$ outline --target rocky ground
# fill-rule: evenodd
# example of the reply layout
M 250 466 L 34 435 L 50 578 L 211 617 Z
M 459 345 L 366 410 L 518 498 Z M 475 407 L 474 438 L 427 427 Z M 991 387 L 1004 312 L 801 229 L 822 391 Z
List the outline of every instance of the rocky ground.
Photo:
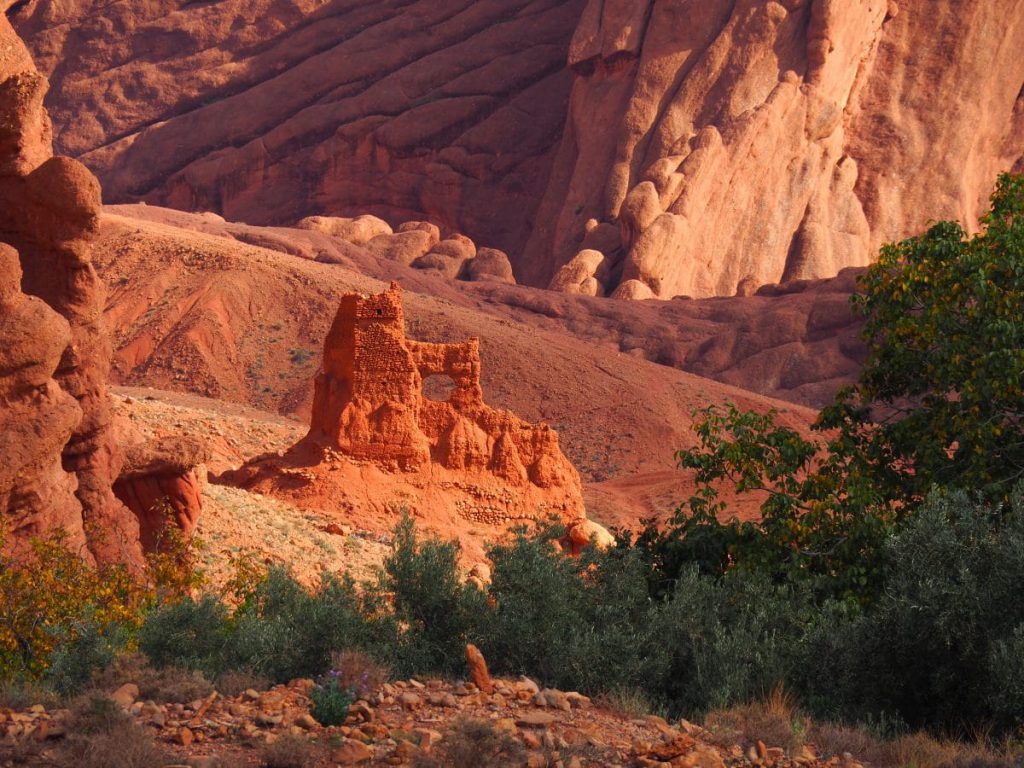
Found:
M 441 750 L 465 718 L 484 721 L 500 734 L 507 734 L 521 746 L 526 765 L 532 768 L 600 766 L 707 768 L 784 768 L 826 765 L 858 768 L 850 757 L 819 761 L 812 746 L 803 746 L 793 751 L 758 741 L 746 748 L 687 721 L 669 722 L 653 714 L 634 718 L 600 705 L 579 694 L 542 688 L 524 676 L 517 680 L 495 678 L 490 695 L 471 682 L 411 679 L 384 684 L 376 693 L 354 703 L 343 726 L 321 727 L 310 713 L 312 680 L 298 680 L 261 691 L 250 689 L 231 697 L 215 692 L 189 703 L 163 704 L 138 699 L 138 686 L 125 682 L 111 697 L 140 725 L 175 753 L 179 765 L 200 768 L 219 766 L 229 756 L 237 766 L 260 766 L 265 746 L 286 739 L 291 745 L 309 742 L 318 746 L 314 766 L 409 766 Z M 68 736 L 68 711 L 35 705 L 23 710 L 0 709 L 0 756 L 20 743 L 35 742 L 41 762 Z M 15 765 L 10 759 L 0 765 Z
M 297 507 L 279 500 L 228 486 L 202 483 L 203 506 L 196 531 L 203 569 L 213 587 L 233 576 L 232 563 L 239 555 L 252 554 L 266 564 L 287 565 L 301 582 L 312 583 L 323 573 L 348 573 L 358 581 L 372 578 L 389 550 L 389 537 L 382 530 L 370 530 L 322 511 Z M 199 474 L 215 474 L 234 468 L 253 456 L 286 449 L 305 433 L 305 427 L 299 422 L 235 404 L 145 388 L 113 388 L 114 409 L 150 439 L 169 434 L 183 434 L 198 438 L 211 449 L 210 463 Z

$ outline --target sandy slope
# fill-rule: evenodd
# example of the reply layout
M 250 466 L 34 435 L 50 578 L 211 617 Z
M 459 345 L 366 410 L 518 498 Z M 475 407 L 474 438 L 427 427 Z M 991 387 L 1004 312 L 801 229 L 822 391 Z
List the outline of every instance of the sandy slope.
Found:
M 297 238 L 293 243 L 296 255 L 249 245 L 229 235 L 219 219 L 142 209 L 148 218 L 128 218 L 117 208 L 106 217 L 99 269 L 110 287 L 107 314 L 115 339 L 115 375 L 121 383 L 189 392 L 272 411 L 305 417 L 323 338 L 341 292 L 381 290 L 383 283 L 356 270 L 387 276 L 405 270 L 397 265 L 328 265 L 303 258 L 302 249 L 313 247 Z M 566 298 L 526 288 L 513 289 L 520 304 L 512 307 L 491 290 L 478 291 L 407 269 L 402 275 L 410 337 L 431 341 L 451 341 L 480 336 L 485 397 L 493 405 L 512 410 L 531 422 L 547 421 L 560 432 L 563 448 L 582 474 L 592 517 L 609 524 L 635 523 L 639 518 L 664 513 L 690 493 L 688 478 L 674 470 L 673 451 L 693 445 L 692 412 L 699 407 L 730 400 L 745 408 L 779 408 L 786 423 L 805 426 L 813 412 L 646 360 L 642 354 L 622 352 L 612 338 L 581 338 L 556 321 Z M 173 226 L 184 218 L 215 231 L 216 235 Z M 524 310 L 528 302 L 550 302 L 547 314 Z M 625 305 L 635 319 L 637 304 Z

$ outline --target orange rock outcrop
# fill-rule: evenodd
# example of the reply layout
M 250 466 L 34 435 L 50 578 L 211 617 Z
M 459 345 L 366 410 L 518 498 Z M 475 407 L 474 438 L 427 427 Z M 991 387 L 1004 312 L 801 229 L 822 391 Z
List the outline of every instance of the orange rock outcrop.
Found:
M 9 442 L 7 456 L 25 457 L 6 482 L 0 480 L 1 515 L 17 529 L 9 544 L 15 547 L 18 539 L 62 528 L 88 559 L 141 565 L 138 524 L 134 515 L 115 498 L 111 486 L 121 464 L 113 436 L 106 384 L 112 351 L 102 318 L 105 290 L 91 263 L 91 242 L 97 235 L 101 201 L 98 181 L 83 165 L 72 159 L 52 156 L 50 120 L 42 104 L 48 81 L 35 70 L 30 56 L 4 15 L 0 13 L 0 242 L 9 243 L 21 256 L 18 270 L 9 246 L 4 249 L 3 364 L 5 442 Z M 20 281 L 23 292 L 43 301 L 25 299 L 17 288 Z M 77 401 L 74 419 L 67 395 Z M 71 475 L 60 479 L 59 470 Z
M 137 441 L 125 446 L 123 467 L 113 486 L 114 494 L 135 514 L 139 521 L 141 543 L 145 551 L 153 551 L 159 547 L 161 535 L 168 524 L 174 525 L 186 536 L 192 535 L 202 510 L 202 487 L 200 475 L 205 475 L 204 465 L 210 455 L 207 446 L 194 438 L 169 435 L 147 441 Z
M 458 344 L 432 344 L 407 339 L 400 286 L 393 282 L 387 291 L 375 295 L 345 294 L 325 342 L 323 362 L 316 379 L 310 429 L 305 438 L 283 457 L 263 457 L 224 479 L 248 488 L 299 498 L 304 504 L 351 509 L 358 516 L 360 507 L 382 519 L 385 528 L 394 525 L 397 498 L 408 500 L 401 505 L 441 530 L 463 534 L 467 521 L 499 526 L 556 516 L 571 524 L 586 519 L 578 473 L 560 450 L 557 433 L 548 426 L 528 424 L 511 412 L 494 409 L 485 404 L 480 383 L 479 341 L 474 338 Z M 435 375 L 449 378 L 454 384 L 446 401 L 424 398 L 423 379 Z
M 336 449 L 353 458 L 388 463 L 407 470 L 436 464 L 453 471 L 494 475 L 514 487 L 530 486 L 579 492 L 578 475 L 559 449 L 557 435 L 548 425 L 529 425 L 510 412 L 492 409 L 484 403 L 480 380 L 479 339 L 473 338 L 461 344 L 433 344 L 406 339 L 400 286 L 393 282 L 387 291 L 369 298 L 354 293 L 344 296 L 325 343 L 322 369 L 316 380 L 310 432 L 305 440 L 319 447 Z M 436 375 L 450 378 L 454 385 L 447 401 L 439 402 L 422 397 L 423 379 Z

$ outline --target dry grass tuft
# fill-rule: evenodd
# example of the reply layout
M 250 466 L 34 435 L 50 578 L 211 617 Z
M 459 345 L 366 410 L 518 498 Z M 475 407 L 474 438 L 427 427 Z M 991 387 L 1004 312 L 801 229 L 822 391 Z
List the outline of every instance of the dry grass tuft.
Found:
M 229 697 L 237 696 L 247 690 L 265 691 L 272 687 L 272 683 L 269 678 L 258 674 L 243 670 L 227 670 L 217 677 L 214 684 L 215 689 L 224 696 Z
M 262 747 L 259 753 L 260 764 L 261 768 L 314 768 L 325 756 L 325 750 L 323 746 L 305 737 L 288 735 L 280 738 Z
M 904 735 L 892 741 L 882 741 L 865 729 L 845 725 L 824 724 L 813 726 L 807 738 L 817 749 L 822 758 L 848 754 L 859 761 L 877 768 L 1010 768 L 1021 765 L 1020 757 L 1012 755 L 1009 751 L 991 747 L 982 738 L 975 742 L 940 739 L 923 732 Z
M 618 716 L 627 719 L 638 719 L 654 712 L 655 708 L 644 692 L 637 688 L 616 688 L 611 691 L 599 694 L 594 701 L 596 705 L 606 709 Z
M 525 747 L 509 733 L 497 729 L 488 721 L 469 718 L 457 719 L 430 755 L 418 755 L 414 764 L 415 768 L 478 768 L 485 766 L 492 768 L 519 768 L 525 757 Z
M 212 684 L 198 671 L 170 667 L 161 669 L 154 668 L 146 656 L 140 653 L 119 655 L 113 663 L 93 676 L 92 684 L 95 689 L 104 692 L 112 692 L 125 683 L 133 683 L 139 687 L 139 700 L 151 700 L 161 703 L 180 703 L 193 701 L 208 696 L 213 690 Z
M 804 737 L 807 732 L 809 723 L 799 712 L 792 697 L 782 687 L 777 687 L 764 700 L 721 710 L 715 710 L 706 716 L 704 725 L 716 741 L 724 745 L 739 743 L 746 747 L 753 745 L 760 740 L 768 747 L 780 747 L 792 754 L 804 744 Z

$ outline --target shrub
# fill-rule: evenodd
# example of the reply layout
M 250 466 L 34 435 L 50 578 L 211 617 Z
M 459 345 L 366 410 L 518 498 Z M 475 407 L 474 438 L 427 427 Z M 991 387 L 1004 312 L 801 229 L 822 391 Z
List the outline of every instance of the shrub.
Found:
M 391 553 L 385 563 L 380 590 L 393 596 L 394 618 L 405 629 L 394 637 L 393 662 L 400 675 L 429 672 L 454 672 L 463 669 L 465 644 L 476 640 L 480 623 L 488 612 L 486 598 L 476 587 L 460 582 L 458 564 L 458 543 L 432 538 L 420 539 L 411 518 L 405 515 L 397 527 Z
M 188 598 L 180 602 L 162 606 L 148 615 L 139 632 L 139 648 L 158 668 L 179 667 L 198 670 L 208 677 L 214 677 L 223 666 L 229 630 L 228 621 L 229 615 L 226 606 L 215 597 L 207 595 L 197 600 Z
M 822 675 L 810 670 L 805 686 L 821 715 L 838 715 L 854 722 L 893 715 L 913 727 L 929 727 L 964 732 L 971 724 L 990 723 L 1000 731 L 1014 727 L 1024 714 L 1020 655 L 1024 610 L 1019 588 L 1024 579 L 1024 505 L 1018 492 L 1010 505 L 991 507 L 960 492 L 948 494 L 935 493 L 898 535 L 886 546 L 893 566 L 882 597 L 872 609 L 851 623 L 823 624 L 809 658 L 830 658 L 834 674 Z
M 342 687 L 350 689 L 357 698 L 366 699 L 391 678 L 390 669 L 376 661 L 367 653 L 356 650 L 345 650 L 334 654 L 332 658 L 330 675 L 339 682 Z
M 344 724 L 350 708 L 355 698 L 353 689 L 342 684 L 337 677 L 329 675 L 322 680 L 310 691 L 310 698 L 312 703 L 311 714 L 317 722 L 324 726 L 335 726 Z
M 32 540 L 27 551 L 17 555 L 3 554 L 0 558 L 0 679 L 39 678 L 52 665 L 54 652 L 64 647 L 58 683 L 69 692 L 73 691 L 92 670 L 84 667 L 102 661 L 125 627 L 137 627 L 149 598 L 145 588 L 133 579 L 123 567 L 91 568 L 77 553 L 70 550 L 64 533 L 55 533 L 50 537 Z M 66 651 L 77 645 L 84 657 L 81 661 L 69 656 Z M 0 553 L 4 547 L 4 534 L 0 528 Z
M 807 659 L 804 650 L 815 620 L 815 610 L 808 594 L 791 587 L 773 585 L 762 575 L 737 571 L 717 580 L 700 574 L 696 568 L 690 568 L 678 580 L 672 595 L 656 618 L 654 637 L 670 653 L 667 668 L 657 682 L 660 692 L 675 710 L 692 717 L 707 711 L 759 699 L 780 685 L 788 685 L 796 669 L 809 662 L 817 666 L 821 659 Z
M 388 644 L 389 623 L 376 621 L 372 595 L 360 596 L 352 579 L 324 575 L 318 588 L 312 591 L 305 589 L 286 570 L 272 569 L 233 613 L 231 634 L 224 668 L 248 670 L 276 682 L 285 682 L 300 677 L 317 677 L 329 669 L 332 653 L 341 649 L 371 646 L 380 643 Z
M 50 664 L 43 675 L 43 681 L 60 696 L 67 697 L 79 693 L 86 687 L 95 671 L 103 669 L 113 661 L 116 651 L 127 644 L 127 630 L 117 623 L 103 627 L 91 614 L 78 621 L 62 627 L 58 631 L 66 636 L 54 649 L 50 657 Z

